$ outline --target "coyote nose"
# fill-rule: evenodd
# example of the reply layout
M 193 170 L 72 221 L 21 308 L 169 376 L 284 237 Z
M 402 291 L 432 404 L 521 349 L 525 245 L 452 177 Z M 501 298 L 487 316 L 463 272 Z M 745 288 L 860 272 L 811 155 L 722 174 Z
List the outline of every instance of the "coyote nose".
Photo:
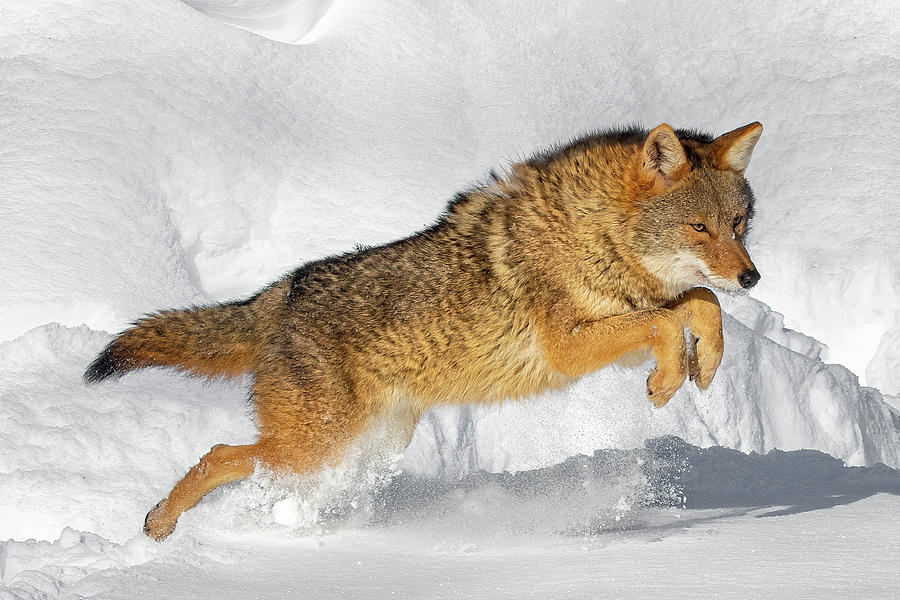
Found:
M 761 276 L 756 269 L 747 269 L 738 275 L 738 280 L 741 286 L 746 289 L 752 288 L 759 280 Z

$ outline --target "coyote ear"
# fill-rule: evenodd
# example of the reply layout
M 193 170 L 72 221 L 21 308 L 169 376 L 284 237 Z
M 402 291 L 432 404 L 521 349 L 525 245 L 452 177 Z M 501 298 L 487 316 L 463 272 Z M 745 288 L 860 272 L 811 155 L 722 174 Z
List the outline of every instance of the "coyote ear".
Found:
M 743 175 L 749 163 L 754 148 L 763 130 L 761 123 L 754 122 L 717 137 L 712 143 L 713 155 L 713 166 L 720 170 L 731 170 Z
M 642 173 L 646 179 L 665 188 L 669 187 L 689 171 L 690 167 L 683 147 L 674 130 L 664 122 L 649 133 L 642 150 Z

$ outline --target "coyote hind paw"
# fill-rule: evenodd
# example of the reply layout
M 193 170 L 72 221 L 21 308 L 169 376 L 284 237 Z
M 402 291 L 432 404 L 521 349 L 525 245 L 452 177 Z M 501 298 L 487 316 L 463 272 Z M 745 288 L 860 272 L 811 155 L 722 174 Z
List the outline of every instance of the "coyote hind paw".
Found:
M 174 530 L 177 522 L 177 518 L 173 520 L 165 515 L 166 503 L 165 499 L 156 504 L 146 515 L 143 527 L 144 534 L 157 541 L 161 541 L 168 537 Z

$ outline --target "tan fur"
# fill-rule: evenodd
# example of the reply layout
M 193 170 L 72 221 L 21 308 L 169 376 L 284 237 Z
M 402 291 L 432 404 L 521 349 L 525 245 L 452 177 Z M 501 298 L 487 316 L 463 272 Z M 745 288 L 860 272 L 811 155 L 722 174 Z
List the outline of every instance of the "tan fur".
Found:
M 244 302 L 151 315 L 119 335 L 85 374 L 92 381 L 150 365 L 171 365 L 203 376 L 254 373 L 253 397 L 259 421 L 259 442 L 245 447 L 215 446 L 146 517 L 145 533 L 159 540 L 170 534 L 180 515 L 216 486 L 248 476 L 257 464 L 306 474 L 341 458 L 344 449 L 381 415 L 401 415 L 409 435 L 418 417 L 433 405 L 490 401 L 528 397 L 559 386 L 635 351 L 650 350 L 657 362 L 646 384 L 651 401 L 661 408 L 690 375 L 702 389 L 708 386 L 722 358 L 721 314 L 714 295 L 700 284 L 738 290 L 741 273 L 753 268 L 740 240 L 752 211 L 750 191 L 742 175 L 760 127 L 751 125 L 713 141 L 698 134 L 680 134 L 664 123 L 649 133 L 636 130 L 586 137 L 556 151 L 515 165 L 487 185 L 460 195 L 434 227 L 392 244 L 308 264 Z M 686 346 L 684 328 L 693 332 Z

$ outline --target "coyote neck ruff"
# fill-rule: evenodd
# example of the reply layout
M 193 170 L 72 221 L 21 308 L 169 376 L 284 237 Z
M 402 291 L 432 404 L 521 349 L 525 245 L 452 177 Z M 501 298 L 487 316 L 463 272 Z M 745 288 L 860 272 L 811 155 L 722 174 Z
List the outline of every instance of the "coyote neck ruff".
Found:
M 159 540 L 172 533 L 179 516 L 217 486 L 249 476 L 256 466 L 307 473 L 340 459 L 348 444 L 378 420 L 393 418 L 410 437 L 418 416 L 438 404 L 492 401 L 529 396 L 566 383 L 637 350 L 650 351 L 657 363 L 648 378 L 646 394 L 661 408 L 690 375 L 699 387 L 707 388 L 722 358 L 721 314 L 715 296 L 704 285 L 735 292 L 753 286 L 760 277 L 741 242 L 753 209 L 752 194 L 743 174 L 763 127 L 756 122 L 716 138 L 663 125 L 649 131 L 630 129 L 592 135 L 510 167 L 487 184 L 459 195 L 433 227 L 394 243 L 307 264 L 245 301 L 162 312 L 145 317 L 114 339 L 88 368 L 84 378 L 94 382 L 138 368 L 161 365 L 208 377 L 253 374 L 253 399 L 259 423 L 259 441 L 247 446 L 215 445 L 147 516 L 144 531 Z M 684 328 L 691 329 L 690 344 L 685 343 Z

